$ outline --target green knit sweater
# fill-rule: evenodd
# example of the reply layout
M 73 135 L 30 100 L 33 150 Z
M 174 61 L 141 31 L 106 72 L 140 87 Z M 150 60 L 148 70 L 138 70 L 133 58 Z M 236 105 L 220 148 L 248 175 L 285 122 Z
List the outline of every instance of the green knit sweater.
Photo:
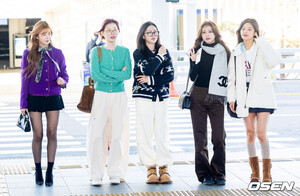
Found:
M 101 45 L 102 55 L 102 59 L 99 65 L 99 59 L 96 46 L 91 51 L 91 76 L 95 83 L 95 90 L 111 93 L 121 92 L 125 91 L 124 84 L 124 80 L 130 79 L 131 75 L 132 68 L 129 49 L 121 46 L 116 46 L 115 50 L 110 50 L 106 49 Z M 124 71 L 122 70 L 125 65 L 127 70 Z

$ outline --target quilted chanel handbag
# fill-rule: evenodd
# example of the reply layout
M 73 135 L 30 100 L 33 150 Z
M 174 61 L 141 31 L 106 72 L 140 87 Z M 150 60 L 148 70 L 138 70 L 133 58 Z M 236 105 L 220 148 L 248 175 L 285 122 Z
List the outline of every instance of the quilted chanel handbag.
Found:
M 28 113 L 26 111 L 25 114 L 20 114 L 20 116 L 19 117 L 16 125 L 20 128 L 25 132 L 29 132 L 31 131 L 31 127 Z
M 181 109 L 190 109 L 191 101 L 190 93 L 185 91 L 180 95 L 179 102 L 178 104 Z
M 178 104 L 179 108 L 184 109 L 190 109 L 191 103 L 191 99 L 190 95 L 194 85 L 194 82 L 189 91 L 187 90 L 188 88 L 189 78 L 189 74 L 188 74 L 186 88 L 184 92 L 180 95 Z M 196 81 L 198 77 L 198 74 L 197 76 L 194 81 Z M 191 72 L 187 72 L 189 73 Z
M 89 79 L 89 84 L 85 86 L 84 86 L 80 100 L 78 105 L 77 106 L 78 110 L 87 113 L 91 113 L 93 102 L 95 90 L 94 87 L 94 82 L 90 76 Z M 101 48 L 99 47 L 97 47 L 98 55 L 99 59 L 99 63 L 100 63 L 102 55 Z

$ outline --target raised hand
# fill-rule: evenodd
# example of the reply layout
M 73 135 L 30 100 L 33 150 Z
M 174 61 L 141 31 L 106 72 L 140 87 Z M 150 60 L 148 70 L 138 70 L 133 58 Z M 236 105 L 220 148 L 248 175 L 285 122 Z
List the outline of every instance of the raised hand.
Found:
M 256 31 L 254 35 L 255 35 L 255 38 L 263 37 L 265 34 L 266 33 L 262 30 L 259 31 L 259 37 Z
M 163 45 L 159 48 L 158 52 L 159 54 L 163 56 L 163 55 L 167 54 L 166 49 Z
M 193 61 L 196 61 L 196 59 L 199 54 L 200 53 L 195 53 L 194 49 L 190 49 L 190 53 L 185 54 Z

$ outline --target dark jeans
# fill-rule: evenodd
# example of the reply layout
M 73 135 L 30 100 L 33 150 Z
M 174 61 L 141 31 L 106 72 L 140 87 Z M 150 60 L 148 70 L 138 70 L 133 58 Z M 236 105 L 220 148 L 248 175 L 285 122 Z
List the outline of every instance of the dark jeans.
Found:
M 216 179 L 225 179 L 225 141 L 226 135 L 224 127 L 224 105 L 220 103 L 212 103 L 205 101 L 208 92 L 207 88 L 198 87 L 194 86 L 194 88 L 191 94 L 191 114 L 195 146 L 195 168 L 197 177 L 200 182 L 203 182 L 204 176 L 209 175 Z M 212 132 L 211 139 L 213 147 L 214 154 L 209 164 L 209 160 L 207 144 L 207 116 L 209 117 L 211 125 Z

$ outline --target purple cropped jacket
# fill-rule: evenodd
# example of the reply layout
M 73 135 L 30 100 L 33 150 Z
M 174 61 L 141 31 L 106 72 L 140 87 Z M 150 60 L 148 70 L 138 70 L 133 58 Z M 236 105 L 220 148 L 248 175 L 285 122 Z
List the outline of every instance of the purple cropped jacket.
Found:
M 25 49 L 22 57 L 21 68 L 21 85 L 20 104 L 20 108 L 28 108 L 28 103 L 27 101 L 28 95 L 37 96 L 52 96 L 61 94 L 61 87 L 57 84 L 56 80 L 60 77 L 64 79 L 65 83 L 67 84 L 69 80 L 69 77 L 66 70 L 65 58 L 61 50 L 51 46 L 52 50 L 48 52 L 52 59 L 58 64 L 60 68 L 60 73 L 55 65 L 45 52 L 44 55 L 44 61 L 42 74 L 39 83 L 36 83 L 35 80 L 36 74 L 34 74 L 29 78 L 25 76 L 24 69 L 28 66 L 28 62 L 27 58 L 29 50 Z

